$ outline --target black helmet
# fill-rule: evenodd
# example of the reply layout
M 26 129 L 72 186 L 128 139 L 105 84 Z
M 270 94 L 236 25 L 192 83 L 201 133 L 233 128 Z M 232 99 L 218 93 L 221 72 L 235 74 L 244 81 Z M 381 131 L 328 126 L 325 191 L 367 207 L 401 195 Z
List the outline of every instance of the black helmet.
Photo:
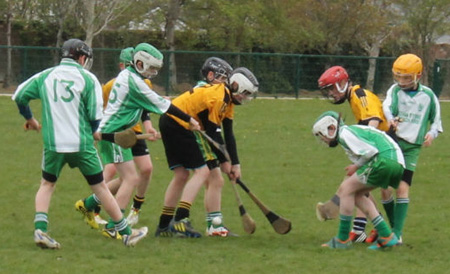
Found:
M 204 78 L 208 78 L 207 77 L 209 71 L 213 71 L 214 73 L 214 78 L 216 79 L 220 76 L 224 76 L 227 78 L 229 77 L 233 69 L 232 68 L 226 61 L 220 58 L 216 57 L 209 57 L 204 63 L 201 70 L 201 73 Z
M 93 53 L 91 48 L 84 42 L 78 39 L 69 39 L 63 43 L 61 50 L 62 58 L 70 58 L 76 60 L 82 55 L 86 55 L 89 59 L 93 57 Z

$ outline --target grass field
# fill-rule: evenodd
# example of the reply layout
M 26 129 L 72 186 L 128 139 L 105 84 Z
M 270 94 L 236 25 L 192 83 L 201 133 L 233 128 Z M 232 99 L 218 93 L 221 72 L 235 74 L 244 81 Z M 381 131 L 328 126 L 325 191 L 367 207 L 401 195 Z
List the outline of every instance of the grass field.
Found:
M 125 248 L 121 242 L 106 239 L 83 223 L 80 215 L 74 210 L 74 202 L 90 194 L 89 188 L 78 171 L 65 167 L 57 185 L 50 209 L 50 234 L 63 245 L 61 250 L 40 250 L 33 243 L 34 196 L 39 184 L 42 143 L 40 134 L 22 131 L 23 120 L 9 97 L 0 97 L 0 134 L 1 218 L 0 273 L 448 273 L 448 253 L 450 249 L 450 230 L 448 224 L 450 218 L 449 183 L 450 137 L 446 132 L 437 138 L 431 148 L 423 148 L 411 191 L 411 204 L 404 232 L 405 245 L 386 252 L 367 251 L 365 244 L 358 244 L 348 251 L 325 250 L 319 246 L 336 234 L 338 221 L 320 223 L 315 216 L 315 204 L 331 197 L 344 175 L 344 168 L 349 162 L 341 148 L 330 149 L 319 144 L 311 134 L 311 126 L 317 116 L 325 110 L 333 109 L 344 113 L 347 123 L 354 123 L 348 104 L 337 106 L 321 100 L 257 100 L 236 109 L 235 132 L 239 148 L 244 181 L 258 197 L 274 211 L 292 221 L 292 231 L 286 235 L 277 235 L 263 215 L 242 190 L 241 194 L 246 208 L 258 225 L 254 235 L 246 235 L 243 231 L 231 186 L 226 183 L 223 195 L 223 210 L 226 225 L 241 236 L 237 238 L 164 239 L 153 237 L 162 204 L 165 189 L 172 175 L 167 167 L 161 141 L 149 144 L 155 167 L 154 175 L 141 216 L 140 225 L 148 226 L 151 234 L 134 248 Z M 201 192 L 193 206 L 191 218 L 195 228 L 204 231 L 203 193 Z M 450 129 L 450 103 L 441 103 L 444 130 Z M 32 105 L 36 117 L 40 117 L 38 101 Z

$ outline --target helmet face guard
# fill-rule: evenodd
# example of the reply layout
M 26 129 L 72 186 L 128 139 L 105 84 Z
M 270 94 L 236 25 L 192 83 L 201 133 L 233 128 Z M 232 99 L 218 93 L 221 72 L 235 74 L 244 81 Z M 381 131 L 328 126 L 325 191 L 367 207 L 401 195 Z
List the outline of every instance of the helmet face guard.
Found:
M 339 126 L 343 123 L 341 119 L 341 114 L 337 114 L 336 112 L 329 111 L 319 116 L 318 120 L 314 123 L 312 131 L 313 135 L 317 138 L 322 142 L 326 144 L 330 147 L 336 147 L 338 144 L 338 138 Z
M 244 67 L 241 67 L 234 70 L 229 80 L 229 84 L 233 99 L 234 103 L 239 105 L 247 101 L 251 100 L 251 96 L 258 92 L 259 82 L 251 71 Z
M 421 75 L 413 74 L 407 74 L 393 73 L 393 77 L 394 81 L 402 90 L 406 91 L 410 91 L 414 90 L 419 82 L 420 78 Z
M 219 70 L 214 72 L 214 80 L 215 80 L 220 83 L 221 83 L 225 82 L 228 78 L 230 74 L 230 72 L 222 68 L 219 68 Z
M 90 70 L 93 64 L 93 58 L 87 57 L 86 57 L 83 67 L 84 69 L 89 70 Z
M 136 65 L 138 61 L 142 61 L 142 67 L 135 65 L 136 71 L 146 78 L 151 78 L 157 75 L 160 68 L 161 70 L 162 66 L 162 60 L 159 60 L 154 57 L 146 52 L 142 51 L 138 51 L 134 56 L 134 61 Z
M 423 69 L 422 60 L 417 56 L 413 54 L 406 54 L 399 56 L 396 60 L 393 65 L 392 70 L 394 81 L 402 90 L 407 91 L 411 91 L 416 89 L 420 79 L 422 75 Z
M 349 77 L 347 71 L 343 67 L 339 66 L 333 66 L 325 71 L 318 80 L 318 85 L 322 92 L 325 97 L 332 98 L 335 104 L 341 104 L 346 100 L 345 95 L 348 89 L 349 85 Z M 345 81 L 345 84 L 342 85 L 340 84 Z M 336 91 L 338 92 L 336 95 Z
M 232 68 L 226 61 L 220 58 L 216 57 L 209 57 L 204 63 L 200 72 L 205 79 L 208 83 L 213 83 L 214 81 L 217 83 L 223 83 L 229 78 L 231 74 L 233 69 Z M 208 80 L 208 75 L 211 70 L 214 74 L 214 79 L 210 80 L 209 78 Z
M 151 45 L 146 43 L 138 44 L 134 50 L 133 58 L 135 70 L 142 76 L 146 78 L 151 78 L 157 75 L 159 70 L 163 65 L 163 57 L 162 53 Z M 142 62 L 141 67 L 137 62 Z

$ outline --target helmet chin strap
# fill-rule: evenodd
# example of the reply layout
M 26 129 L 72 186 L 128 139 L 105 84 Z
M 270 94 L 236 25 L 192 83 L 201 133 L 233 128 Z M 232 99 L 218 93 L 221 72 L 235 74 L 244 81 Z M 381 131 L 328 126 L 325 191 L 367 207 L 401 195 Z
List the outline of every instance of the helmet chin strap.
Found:
M 349 84 L 349 82 L 347 81 L 344 87 L 345 88 L 341 88 L 338 83 L 337 81 L 335 84 L 335 86 L 339 93 L 343 94 L 347 92 Z M 340 104 L 344 103 L 347 99 L 347 95 L 344 96 L 340 99 L 337 101 L 333 102 L 333 104 Z
M 329 147 L 336 147 L 338 145 L 337 136 L 336 138 L 329 142 Z

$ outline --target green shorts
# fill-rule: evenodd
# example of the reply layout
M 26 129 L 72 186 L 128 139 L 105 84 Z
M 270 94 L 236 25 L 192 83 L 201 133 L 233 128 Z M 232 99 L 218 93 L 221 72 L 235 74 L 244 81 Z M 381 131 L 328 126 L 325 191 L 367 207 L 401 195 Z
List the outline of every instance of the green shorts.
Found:
M 107 141 L 99 141 L 97 145 L 100 151 L 100 155 L 103 163 L 104 165 L 112 163 L 120 163 L 129 161 L 133 160 L 133 157 L 131 148 L 125 149 L 114 143 Z
M 407 142 L 399 138 L 398 143 L 400 148 L 403 154 L 405 161 L 406 169 L 411 171 L 415 171 L 419 156 L 421 149 L 422 145 L 412 144 Z
M 68 153 L 60 153 L 46 149 L 44 149 L 43 155 L 42 166 L 42 170 L 47 173 L 53 175 L 58 178 L 62 169 L 66 163 L 72 168 L 76 167 L 80 169 L 81 173 L 86 176 L 95 175 L 102 172 L 103 168 L 99 157 L 96 149 L 93 146 L 91 149 L 84 151 L 80 152 Z
M 398 187 L 403 174 L 404 169 L 403 166 L 396 161 L 391 159 L 376 157 L 375 159 L 369 162 L 361 167 L 357 170 L 357 175 L 361 183 L 369 185 L 375 187 L 380 187 L 385 189 L 390 186 L 396 189 Z

